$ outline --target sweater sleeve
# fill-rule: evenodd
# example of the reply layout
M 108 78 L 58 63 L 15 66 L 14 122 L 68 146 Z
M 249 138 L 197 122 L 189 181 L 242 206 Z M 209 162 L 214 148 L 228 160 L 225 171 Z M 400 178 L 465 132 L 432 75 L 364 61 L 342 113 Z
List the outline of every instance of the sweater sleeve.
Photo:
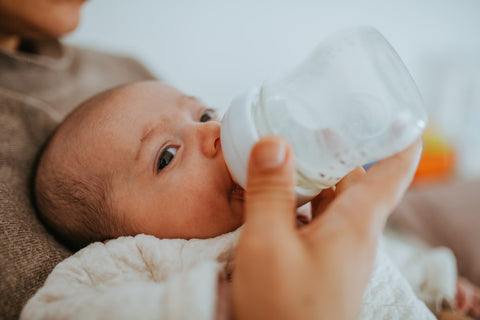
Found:
M 183 262 L 169 263 L 168 258 L 162 260 L 166 265 L 160 265 L 153 259 L 145 260 L 145 246 L 141 247 L 137 241 L 124 242 L 123 253 L 101 244 L 90 246 L 59 264 L 49 276 L 43 287 L 28 302 L 21 313 L 21 319 L 103 319 L 107 318 L 126 319 L 213 319 L 216 311 L 217 283 L 222 266 L 215 260 L 204 260 L 185 268 L 181 267 Z

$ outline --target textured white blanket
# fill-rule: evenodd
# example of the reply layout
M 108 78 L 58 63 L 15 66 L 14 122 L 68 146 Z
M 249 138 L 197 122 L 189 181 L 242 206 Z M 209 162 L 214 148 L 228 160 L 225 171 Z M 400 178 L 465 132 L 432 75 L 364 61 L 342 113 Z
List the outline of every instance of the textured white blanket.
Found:
M 233 253 L 239 230 L 213 239 L 201 240 L 160 240 L 152 236 L 142 235 L 121 238 L 105 243 L 94 243 L 59 264 L 50 275 L 44 285 L 27 304 L 22 313 L 21 319 L 170 319 L 213 319 L 216 300 L 216 286 L 219 273 L 231 272 Z M 436 319 L 424 303 L 417 298 L 409 284 L 384 252 L 381 244 L 376 260 L 374 270 L 364 296 L 361 319 Z

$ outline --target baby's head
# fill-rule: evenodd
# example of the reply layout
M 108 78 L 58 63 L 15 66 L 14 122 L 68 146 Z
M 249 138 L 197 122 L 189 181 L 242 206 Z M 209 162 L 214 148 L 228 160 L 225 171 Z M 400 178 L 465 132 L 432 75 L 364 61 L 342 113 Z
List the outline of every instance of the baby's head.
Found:
M 148 234 L 163 238 L 208 238 L 233 230 L 242 224 L 243 218 L 243 194 L 231 178 L 224 161 L 220 140 L 220 124 L 215 113 L 193 97 L 187 96 L 173 88 L 157 82 L 140 82 L 116 88 L 100 94 L 85 102 L 66 118 L 49 142 L 41 156 L 35 179 L 35 198 L 43 220 L 62 238 L 73 247 L 80 247 L 94 241 L 100 241 L 124 235 Z

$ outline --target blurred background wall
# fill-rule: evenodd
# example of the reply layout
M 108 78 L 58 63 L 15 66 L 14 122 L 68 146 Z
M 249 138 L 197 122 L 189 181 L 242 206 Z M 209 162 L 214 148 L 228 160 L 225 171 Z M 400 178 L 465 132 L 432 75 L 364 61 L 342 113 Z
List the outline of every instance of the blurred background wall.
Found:
M 187 93 L 197 96 L 210 106 L 221 109 L 226 107 L 235 95 L 253 85 L 259 84 L 265 79 L 272 78 L 289 69 L 308 55 L 323 38 L 336 31 L 354 25 L 372 25 L 382 32 L 401 56 L 419 87 L 429 111 L 431 120 L 444 140 L 453 145 L 458 155 L 457 172 L 466 178 L 480 173 L 480 0 L 338 0 L 334 1 L 292 0 L 89 0 L 84 9 L 80 29 L 65 39 L 68 43 L 96 48 L 101 50 L 134 56 L 143 62 L 154 74 Z

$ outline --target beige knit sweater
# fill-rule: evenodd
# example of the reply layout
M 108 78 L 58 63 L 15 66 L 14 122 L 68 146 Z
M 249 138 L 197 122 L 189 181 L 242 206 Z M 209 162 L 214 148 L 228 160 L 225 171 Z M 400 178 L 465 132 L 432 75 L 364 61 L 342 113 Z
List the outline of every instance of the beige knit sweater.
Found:
M 41 146 L 60 120 L 81 101 L 102 90 L 128 82 L 154 78 L 145 68 L 132 59 L 62 45 L 56 41 L 45 41 L 32 44 L 37 54 L 25 53 L 12 54 L 0 50 L 0 319 L 16 319 L 25 303 L 42 284 L 55 265 L 71 253 L 51 236 L 37 218 L 31 201 L 30 190 L 32 168 L 37 154 Z

